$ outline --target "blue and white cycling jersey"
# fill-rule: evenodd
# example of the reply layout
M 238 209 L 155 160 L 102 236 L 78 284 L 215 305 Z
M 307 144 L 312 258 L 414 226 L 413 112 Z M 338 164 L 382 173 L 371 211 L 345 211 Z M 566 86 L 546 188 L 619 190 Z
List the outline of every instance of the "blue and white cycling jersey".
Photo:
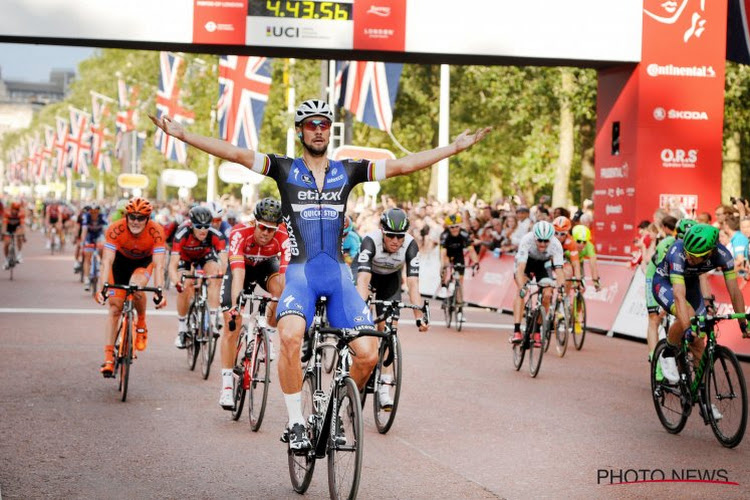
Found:
M 294 159 L 285 156 L 256 153 L 252 170 L 272 178 L 276 181 L 281 197 L 283 218 L 288 232 L 291 258 L 286 274 L 286 283 L 277 312 L 278 317 L 293 314 L 305 318 L 309 326 L 313 316 L 317 298 L 323 296 L 328 298 L 328 319 L 334 328 L 351 328 L 372 325 L 369 310 L 353 285 L 341 252 L 341 240 L 347 199 L 352 189 L 359 183 L 385 179 L 385 161 L 353 160 L 329 161 L 322 187 L 317 186 L 314 176 L 301 157 Z

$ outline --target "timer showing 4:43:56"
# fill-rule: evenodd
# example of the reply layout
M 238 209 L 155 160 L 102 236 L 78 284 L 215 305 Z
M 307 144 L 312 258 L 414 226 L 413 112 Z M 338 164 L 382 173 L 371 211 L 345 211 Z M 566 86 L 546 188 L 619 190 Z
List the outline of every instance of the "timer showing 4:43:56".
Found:
M 248 16 L 254 16 L 301 19 L 339 20 L 348 21 L 352 19 L 352 3 L 348 2 L 319 1 L 305 0 L 251 0 L 249 3 Z

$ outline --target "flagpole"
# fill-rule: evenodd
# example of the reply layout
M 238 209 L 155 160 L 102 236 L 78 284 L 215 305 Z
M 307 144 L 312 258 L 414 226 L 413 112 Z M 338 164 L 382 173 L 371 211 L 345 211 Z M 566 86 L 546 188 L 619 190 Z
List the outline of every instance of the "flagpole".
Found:
M 440 67 L 440 98 L 439 121 L 439 147 L 447 146 L 449 143 L 449 116 L 450 94 L 450 66 L 443 63 Z M 437 198 L 439 202 L 444 203 L 448 202 L 449 189 L 449 163 L 447 158 L 438 162 L 438 175 Z
M 215 156 L 208 154 L 208 161 L 207 184 L 206 202 L 210 202 L 214 201 L 216 194 L 216 175 Z M 210 131 L 209 136 L 213 136 L 214 127 L 216 119 L 216 110 L 212 109 L 210 113 Z
M 287 129 L 287 133 L 286 156 L 293 158 L 295 154 L 295 131 L 294 124 L 295 102 L 296 97 L 292 72 L 295 62 L 295 58 L 290 58 L 288 61 L 288 68 L 284 75 L 285 77 L 285 84 L 287 84 L 287 111 L 292 118 L 292 125 Z

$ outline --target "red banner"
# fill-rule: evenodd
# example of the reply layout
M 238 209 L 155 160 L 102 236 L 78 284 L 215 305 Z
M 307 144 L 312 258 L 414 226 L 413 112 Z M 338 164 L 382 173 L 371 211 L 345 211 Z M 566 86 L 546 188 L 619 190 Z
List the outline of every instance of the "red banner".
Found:
M 248 12 L 248 0 L 194 0 L 193 23 L 193 43 L 222 44 L 245 45 L 246 23 Z
M 711 211 L 720 203 L 727 2 L 663 2 L 659 0 L 645 0 L 643 14 L 643 43 L 641 63 L 633 70 L 630 66 L 601 72 L 599 84 L 595 192 L 597 251 L 606 255 L 628 255 L 631 251 L 635 225 L 642 220 L 652 220 L 656 208 L 676 209 L 692 217 L 696 211 Z
M 502 311 L 511 312 L 517 291 L 514 279 L 514 256 L 495 257 L 488 252 L 480 261 L 480 269 L 474 277 L 468 271 L 464 278 L 464 300 L 472 304 L 497 308 Z M 590 327 L 606 331 L 611 329 L 632 279 L 633 271 L 629 266 L 617 263 L 599 262 L 602 288 L 597 292 L 592 285 L 587 288 L 585 294 L 587 309 L 587 323 Z M 591 275 L 586 261 L 586 276 Z
M 354 22 L 353 49 L 359 50 L 398 51 L 403 52 L 405 48 L 406 14 L 406 0 L 357 0 L 354 4 L 353 18 Z

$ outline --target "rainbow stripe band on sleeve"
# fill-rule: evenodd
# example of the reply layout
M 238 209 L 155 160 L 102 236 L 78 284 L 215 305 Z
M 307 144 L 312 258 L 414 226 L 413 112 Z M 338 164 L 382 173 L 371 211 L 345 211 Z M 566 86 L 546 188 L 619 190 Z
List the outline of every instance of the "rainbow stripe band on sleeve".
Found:
M 155 247 L 153 250 L 153 254 L 165 253 L 166 251 L 165 247 L 161 246 L 163 247 Z
M 374 162 L 370 162 L 368 166 L 368 174 L 367 176 L 369 181 L 380 181 L 386 178 L 385 164 L 386 160 L 377 160 Z
M 270 167 L 270 160 L 266 154 L 255 152 L 253 166 L 251 170 L 261 174 L 267 177 Z
M 117 251 L 117 246 L 114 245 L 110 243 L 105 243 L 103 247 L 109 249 L 113 251 Z

